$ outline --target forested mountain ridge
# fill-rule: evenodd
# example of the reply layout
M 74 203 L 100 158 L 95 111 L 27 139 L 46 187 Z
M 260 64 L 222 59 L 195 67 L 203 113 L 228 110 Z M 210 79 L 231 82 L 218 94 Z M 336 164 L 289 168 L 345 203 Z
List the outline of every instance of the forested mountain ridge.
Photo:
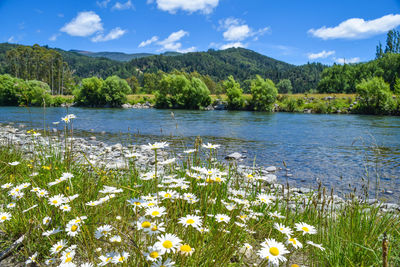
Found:
M 63 59 L 68 65 L 73 75 L 82 78 L 94 76 L 105 78 L 112 75 L 116 75 L 122 78 L 127 78 L 136 75 L 139 81 L 144 73 L 170 72 L 174 69 L 187 72 L 197 72 L 203 75 L 207 75 L 217 82 L 225 80 L 230 74 L 245 87 L 248 81 L 258 75 L 272 80 L 276 83 L 283 79 L 287 79 L 291 80 L 294 93 L 303 92 L 316 89 L 319 81 L 321 72 L 326 66 L 319 63 L 306 64 L 301 66 L 297 66 L 280 61 L 243 48 L 232 48 L 224 50 L 209 50 L 206 52 L 195 52 L 183 54 L 171 53 L 168 52 L 161 55 L 154 55 L 133 59 L 127 62 L 116 61 L 101 57 L 91 57 L 77 52 L 58 49 L 54 49 L 62 55 Z M 3 43 L 0 46 L 0 73 L 9 73 L 5 55 L 8 50 L 18 47 L 20 45 Z

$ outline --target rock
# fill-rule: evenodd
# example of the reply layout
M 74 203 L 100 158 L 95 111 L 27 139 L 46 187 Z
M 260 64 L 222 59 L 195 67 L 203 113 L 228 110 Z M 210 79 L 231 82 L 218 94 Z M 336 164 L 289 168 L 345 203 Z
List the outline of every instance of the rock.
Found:
M 391 195 L 394 193 L 394 192 L 390 190 L 386 190 L 385 193 Z
M 211 105 L 207 106 L 204 110 L 209 111 L 214 110 L 214 107 Z
M 310 113 L 313 111 L 310 109 L 304 109 L 303 113 Z
M 232 153 L 226 156 L 225 159 L 232 160 L 238 160 L 246 158 L 247 157 L 237 152 L 233 152 L 235 153 Z
M 121 107 L 125 109 L 126 109 L 133 108 L 131 107 L 133 106 L 128 103 L 124 104 L 121 106 Z
M 262 178 L 263 181 L 265 181 L 265 183 L 269 184 L 273 184 L 277 182 L 277 176 L 272 174 L 269 174 L 263 177 Z
M 122 150 L 123 146 L 119 143 L 116 144 L 111 147 L 112 149 L 112 151 L 118 150 Z
M 278 169 L 274 166 L 271 166 L 264 169 L 268 172 L 276 172 L 277 170 Z
M 93 141 L 95 141 L 96 140 L 96 136 L 91 136 L 89 139 Z
M 226 110 L 227 108 L 227 106 L 225 104 L 221 103 L 222 104 L 218 104 L 213 107 L 215 110 Z

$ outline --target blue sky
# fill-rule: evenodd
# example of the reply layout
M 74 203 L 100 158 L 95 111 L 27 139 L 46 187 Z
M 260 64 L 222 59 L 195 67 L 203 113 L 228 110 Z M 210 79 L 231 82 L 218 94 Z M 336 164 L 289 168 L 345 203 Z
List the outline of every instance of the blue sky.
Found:
M 195 51 L 205 51 L 211 48 L 220 49 L 235 46 L 245 47 L 265 55 L 294 64 L 303 64 L 310 62 L 334 63 L 367 61 L 375 58 L 375 48 L 379 41 L 385 42 L 387 30 L 400 27 L 400 1 L 387 0 L 377 1 L 342 0 L 330 1 L 313 1 L 221 0 L 78 0 L 23 0 L 19 1 L 0 0 L 0 42 L 6 42 L 30 45 L 37 43 L 67 50 L 76 49 L 91 51 L 116 51 L 130 53 L 176 51 L 184 52 Z

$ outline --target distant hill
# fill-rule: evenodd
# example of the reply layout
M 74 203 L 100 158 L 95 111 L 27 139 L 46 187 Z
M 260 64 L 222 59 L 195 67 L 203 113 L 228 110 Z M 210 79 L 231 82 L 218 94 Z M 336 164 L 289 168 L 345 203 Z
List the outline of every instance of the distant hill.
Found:
M 145 53 L 137 54 L 128 54 L 117 52 L 91 52 L 79 50 L 67 51 L 61 49 L 53 48 L 59 52 L 77 77 L 81 78 L 93 76 L 98 76 L 104 78 L 113 75 L 117 75 L 123 78 L 129 77 L 133 75 L 140 76 L 144 73 L 155 73 L 159 71 L 170 72 L 175 69 L 190 72 L 196 71 L 203 75 L 208 75 L 216 82 L 226 79 L 230 75 L 243 84 L 249 79 L 253 78 L 257 75 L 273 80 L 276 84 L 279 80 L 287 78 L 291 80 L 294 93 L 307 91 L 311 89 L 316 89 L 319 81 L 321 72 L 326 66 L 319 63 L 315 63 L 298 66 L 274 59 L 250 50 L 242 48 L 232 48 L 224 50 L 209 50 L 206 52 L 195 52 L 182 54 L 175 52 L 166 52 L 160 55 L 154 55 Z M 0 43 L 0 73 L 4 73 L 8 72 L 5 57 L 6 51 L 19 46 L 15 44 Z M 131 60 L 127 61 L 126 56 L 132 56 Z
M 129 54 L 121 52 L 95 52 L 79 50 L 69 50 L 70 52 L 74 52 L 83 55 L 91 57 L 102 58 L 107 58 L 112 60 L 125 62 L 130 60 L 135 59 L 152 56 L 156 54 L 146 53 L 137 53 Z M 181 55 L 181 53 L 177 52 L 166 52 L 161 54 L 161 55 L 168 56 L 174 56 Z

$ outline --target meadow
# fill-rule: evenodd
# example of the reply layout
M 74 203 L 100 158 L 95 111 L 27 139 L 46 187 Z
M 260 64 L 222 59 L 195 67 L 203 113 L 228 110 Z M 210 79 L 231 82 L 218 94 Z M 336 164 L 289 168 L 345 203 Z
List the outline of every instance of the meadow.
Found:
M 146 144 L 135 144 L 127 148 L 119 148 L 126 163 L 124 168 L 113 169 L 97 164 L 101 155 L 90 155 L 74 147 L 73 126 L 74 114 L 70 114 L 59 121 L 64 124 L 63 137 L 56 137 L 45 131 L 30 130 L 26 133 L 30 135 L 30 153 L 22 152 L 9 138 L 0 148 L 0 265 L 9 260 L 12 267 L 22 263 L 40 266 L 104 266 L 109 265 L 132 266 L 355 266 L 400 266 L 400 231 L 399 212 L 387 212 L 382 209 L 382 204 L 372 204 L 365 198 L 351 194 L 339 204 L 333 191 L 320 186 L 314 191 L 300 193 L 287 185 L 269 184 L 260 169 L 251 167 L 249 173 L 239 170 L 236 163 L 218 160 L 219 144 L 203 144 L 200 138 L 190 147 L 179 153 L 169 151 L 168 139 Z

